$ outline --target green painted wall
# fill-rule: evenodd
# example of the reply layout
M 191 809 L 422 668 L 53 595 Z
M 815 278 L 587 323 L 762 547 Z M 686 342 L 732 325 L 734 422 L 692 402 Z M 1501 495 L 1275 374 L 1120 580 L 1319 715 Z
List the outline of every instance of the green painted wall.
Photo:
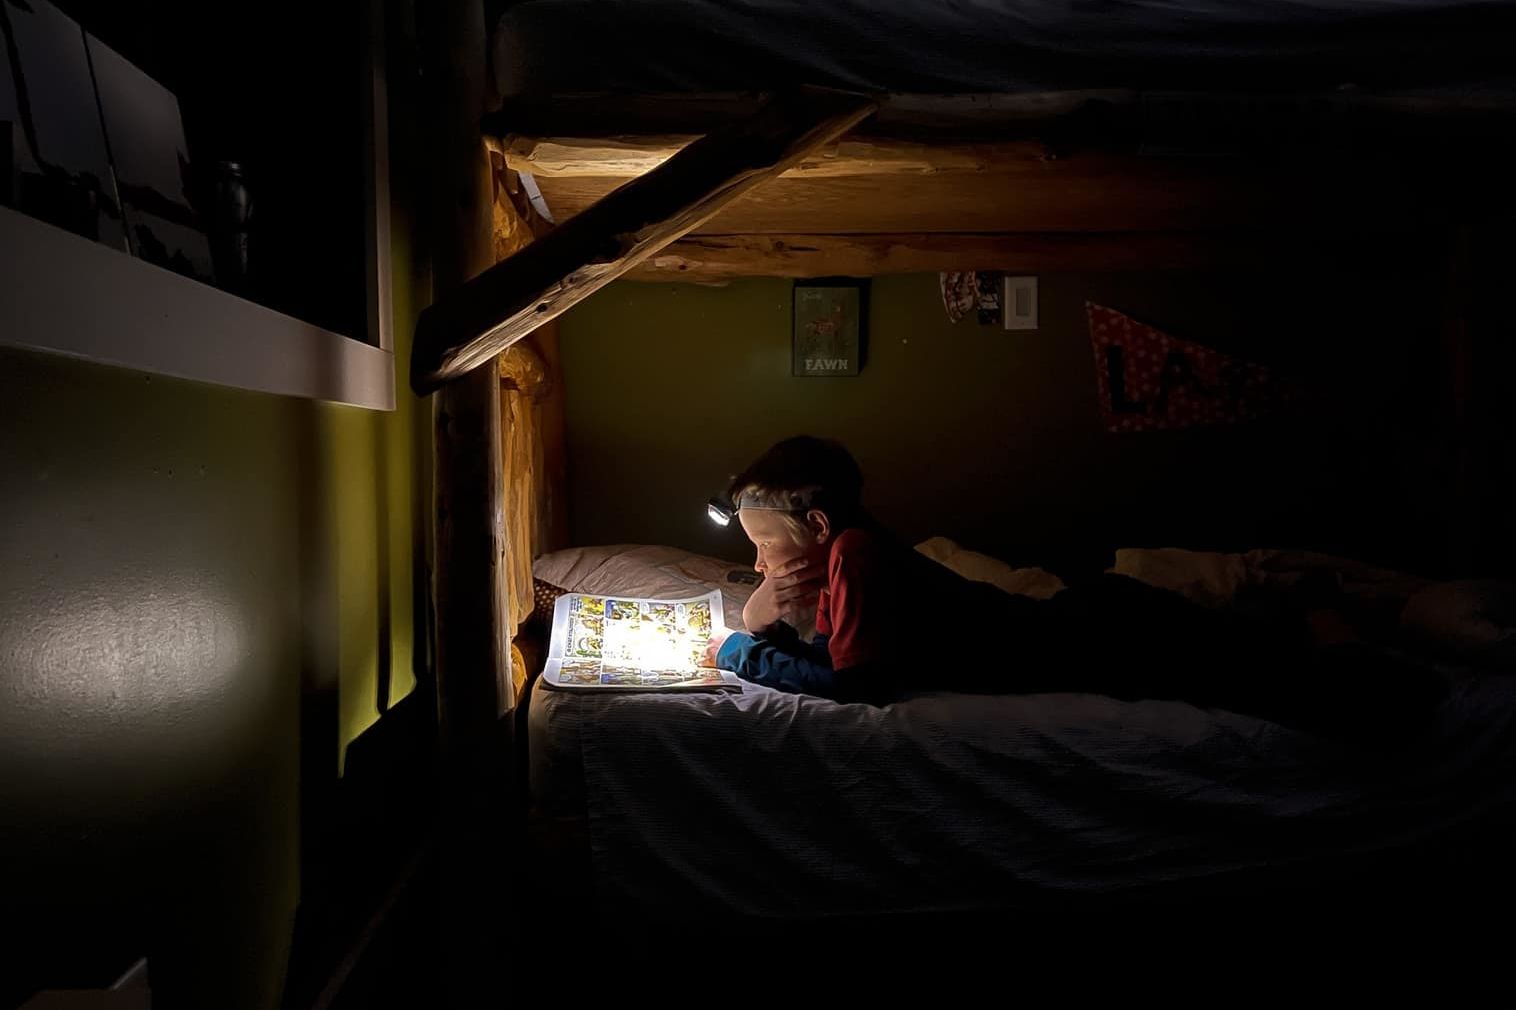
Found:
M 7 485 L 0 521 L 0 603 L 5 615 L 0 641 L 0 799 L 7 908 L 25 910 L 37 920 L 22 942 L 28 962 L 84 936 L 150 951 L 167 1000 L 227 987 L 227 1005 L 268 1006 L 276 994 L 298 887 L 297 784 L 301 674 L 302 556 L 302 447 L 314 441 L 317 413 L 305 405 L 6 351 L 0 358 L 0 470 Z
M 852 448 L 866 472 L 866 499 L 882 521 L 914 541 L 938 533 L 1015 560 L 1089 559 L 1113 545 L 1251 546 L 1287 542 L 1371 549 L 1372 542 L 1388 542 L 1422 503 L 1398 487 L 1395 507 L 1364 512 L 1354 504 L 1384 484 L 1383 472 L 1360 473 L 1364 445 L 1380 438 L 1381 417 L 1397 405 L 1418 341 L 1435 332 L 1437 284 L 1413 264 L 1317 271 L 1300 276 L 1170 273 L 1042 276 L 1040 331 L 1023 334 L 946 318 L 934 276 L 879 277 L 872 285 L 868 362 L 858 378 L 796 378 L 789 375 L 791 282 L 756 278 L 721 288 L 619 282 L 565 316 L 561 328 L 568 411 L 572 522 L 575 543 L 658 542 L 742 558 L 746 552 L 738 536 L 720 533 L 703 518 L 702 502 L 762 449 L 783 436 L 804 432 L 836 436 Z M 1292 422 L 1222 430 L 1111 436 L 1100 429 L 1084 301 L 1110 305 L 1174 334 L 1295 371 L 1332 392 L 1331 402 Z
M 411 691 L 417 638 L 413 618 L 426 489 L 428 408 L 405 390 L 415 274 L 402 225 L 396 243 L 399 410 L 386 414 L 211 387 L 16 351 L 0 351 L 0 858 L 0 895 L 18 945 L 7 948 L 0 976 L 0 1005 L 20 978 L 36 978 L 100 949 L 148 954 L 161 1007 L 272 1007 L 279 997 L 300 886 L 301 709 L 330 715 L 316 741 L 335 779 L 343 748 L 378 716 L 377 692 L 387 666 L 392 701 Z
M 420 400 L 409 392 L 407 370 L 417 308 L 412 292 L 425 278 L 405 278 L 412 263 L 403 228 L 396 237 L 394 301 L 397 374 L 396 411 L 385 413 L 323 407 L 321 420 L 328 512 L 322 517 L 336 555 L 340 746 L 342 750 L 379 717 L 379 697 L 387 681 L 387 703 L 393 705 L 414 688 L 418 642 L 415 626 L 419 568 L 426 549 L 425 521 L 430 493 L 430 401 Z

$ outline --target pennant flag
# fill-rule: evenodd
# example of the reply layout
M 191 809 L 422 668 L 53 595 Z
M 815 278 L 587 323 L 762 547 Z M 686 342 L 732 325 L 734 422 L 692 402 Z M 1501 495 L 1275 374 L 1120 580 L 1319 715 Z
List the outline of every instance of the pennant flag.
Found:
M 1109 308 L 1086 302 L 1101 410 L 1107 432 L 1124 432 L 1177 429 L 1206 425 L 1234 424 L 1259 418 L 1293 397 L 1290 386 L 1264 366 L 1236 359 L 1204 346 L 1170 336 Z

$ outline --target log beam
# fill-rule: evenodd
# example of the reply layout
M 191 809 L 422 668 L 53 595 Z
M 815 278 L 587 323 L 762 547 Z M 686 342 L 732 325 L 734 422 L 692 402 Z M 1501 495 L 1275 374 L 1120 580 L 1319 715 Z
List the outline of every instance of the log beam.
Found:
M 850 235 L 771 234 L 753 235 L 690 235 L 666 247 L 626 275 L 627 280 L 720 283 L 747 276 L 793 277 L 862 276 L 970 270 L 1038 273 L 1197 269 L 1220 265 L 1260 265 L 1277 261 L 1279 244 L 1208 233 L 1138 232 L 1130 233 L 985 234 L 943 233 Z
M 823 146 L 782 174 L 786 177 L 835 177 L 857 175 L 929 175 L 941 173 L 974 173 L 1008 169 L 1019 163 L 1036 165 L 1052 157 L 1047 146 L 1039 141 L 1029 140 L 966 144 L 927 144 L 905 140 L 852 136 Z M 546 178 L 585 177 L 636 177 L 656 168 L 697 139 L 688 135 L 594 138 L 538 138 L 515 135 L 506 137 L 501 148 L 508 168 Z
M 934 95 L 888 94 L 878 96 L 879 112 L 862 129 L 870 135 L 944 140 L 1060 136 L 1094 133 L 1107 140 L 1113 127 L 1122 129 L 1141 112 L 1142 93 L 1127 88 L 1054 92 Z M 632 135 L 701 135 L 756 112 L 762 97 L 752 92 L 692 92 L 632 93 L 583 92 L 507 96 L 498 110 L 484 117 L 484 128 L 498 137 L 513 133 L 542 136 L 610 137 Z
M 844 93 L 806 89 L 768 99 L 750 118 L 714 132 L 689 145 L 658 168 L 616 190 L 563 225 L 438 301 L 420 316 L 412 361 L 412 386 L 422 395 L 490 360 L 496 354 L 714 216 L 734 200 L 851 130 L 875 109 L 872 99 Z

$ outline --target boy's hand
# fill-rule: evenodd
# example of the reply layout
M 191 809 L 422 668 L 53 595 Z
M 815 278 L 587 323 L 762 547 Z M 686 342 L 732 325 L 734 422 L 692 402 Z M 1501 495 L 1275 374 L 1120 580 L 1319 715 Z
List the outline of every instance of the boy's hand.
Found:
M 779 566 L 768 574 L 764 581 L 755 591 L 744 608 L 744 621 L 749 631 L 756 633 L 764 631 L 786 617 L 802 617 L 815 607 L 826 575 L 825 564 L 801 557 Z
M 718 655 L 721 647 L 730 634 L 728 630 L 723 629 L 716 632 L 711 638 L 707 645 L 701 664 L 706 667 L 716 667 Z

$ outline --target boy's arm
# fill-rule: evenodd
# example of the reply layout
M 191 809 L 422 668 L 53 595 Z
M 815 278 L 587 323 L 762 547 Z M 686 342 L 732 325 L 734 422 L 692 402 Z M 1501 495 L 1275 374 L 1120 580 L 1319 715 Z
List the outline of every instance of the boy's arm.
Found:
M 895 700 L 901 692 L 901 678 L 898 671 L 886 666 L 866 665 L 837 670 L 832 668 L 826 638 L 819 635 L 813 643 L 805 644 L 786 624 L 779 626 L 789 630 L 789 637 L 777 640 L 733 632 L 723 643 L 715 660 L 719 667 L 736 673 L 744 679 L 781 690 L 830 698 L 842 702 L 860 702 L 880 707 Z
M 814 643 L 804 643 L 790 626 L 781 622 L 763 637 L 737 632 L 730 634 L 722 644 L 716 656 L 716 665 L 752 682 L 782 690 L 832 697 L 835 686 L 835 679 L 824 637 L 819 636 Z

